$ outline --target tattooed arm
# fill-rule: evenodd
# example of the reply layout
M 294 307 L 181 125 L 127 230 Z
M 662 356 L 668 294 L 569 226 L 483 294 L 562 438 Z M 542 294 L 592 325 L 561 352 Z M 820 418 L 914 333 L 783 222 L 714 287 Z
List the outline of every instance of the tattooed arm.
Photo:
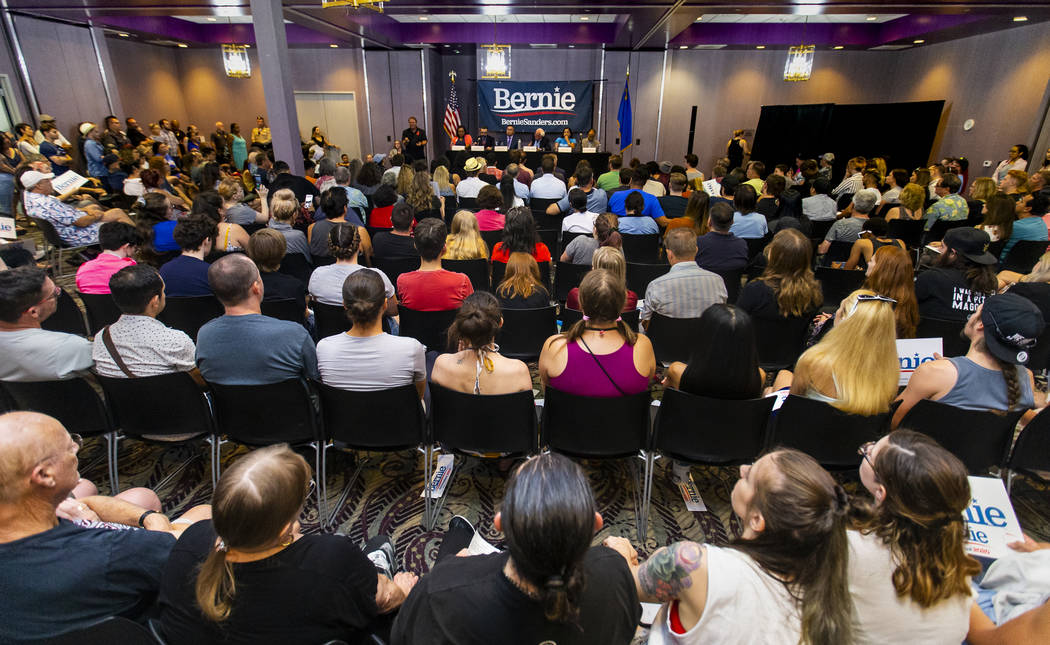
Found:
M 704 546 L 688 541 L 674 543 L 657 551 L 643 563 L 639 564 L 636 553 L 628 540 L 621 538 L 608 538 L 604 543 L 624 556 L 634 576 L 640 601 L 665 603 L 675 599 L 679 600 L 679 612 L 681 620 L 690 627 L 697 622 L 702 614 L 706 602 L 707 586 L 707 563 Z

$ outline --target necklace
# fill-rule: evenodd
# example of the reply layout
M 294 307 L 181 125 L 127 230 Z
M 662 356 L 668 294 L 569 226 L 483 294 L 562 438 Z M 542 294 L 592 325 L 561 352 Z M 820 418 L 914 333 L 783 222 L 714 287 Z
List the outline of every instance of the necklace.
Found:
M 611 331 L 616 330 L 619 328 L 615 325 L 610 327 L 597 327 L 585 326 L 584 329 L 586 330 L 599 332 L 599 337 L 603 339 L 605 331 Z

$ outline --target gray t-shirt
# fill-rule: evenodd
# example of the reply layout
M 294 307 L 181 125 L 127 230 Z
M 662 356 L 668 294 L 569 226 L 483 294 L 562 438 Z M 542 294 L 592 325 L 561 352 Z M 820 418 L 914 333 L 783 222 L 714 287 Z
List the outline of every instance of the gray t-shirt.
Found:
M 593 254 L 599 248 L 599 244 L 597 240 L 591 236 L 578 236 L 572 240 L 564 251 L 568 254 L 570 263 L 580 265 L 591 265 Z
M 357 391 L 378 391 L 406 385 L 424 380 L 426 375 L 423 345 L 415 338 L 394 336 L 384 333 L 369 337 L 353 337 L 343 332 L 323 339 L 317 345 L 318 365 L 322 382 L 341 389 Z
M 308 261 L 311 259 L 311 254 L 310 247 L 305 234 L 302 231 L 295 229 L 289 224 L 274 221 L 270 223 L 270 227 L 285 236 L 286 242 L 286 254 L 298 253 L 304 255 Z
M 258 213 L 246 204 L 240 203 L 228 208 L 225 212 L 225 218 L 227 222 L 237 224 L 242 226 L 254 224 Z
M 312 273 L 309 282 L 308 291 L 313 298 L 321 303 L 339 306 L 343 306 L 342 287 L 347 277 L 359 270 L 365 269 L 373 271 L 379 274 L 383 281 L 387 299 L 395 295 L 394 287 L 387 277 L 381 270 L 367 267 L 357 264 L 332 264 L 316 268 Z
M 224 385 L 252 385 L 271 384 L 299 377 L 319 379 L 315 346 L 309 334 L 301 324 L 277 319 L 258 314 L 236 316 L 224 315 L 205 324 L 198 333 L 196 356 L 201 375 L 208 381 Z
M 33 382 L 74 378 L 80 372 L 85 372 L 93 366 L 92 343 L 86 339 L 76 335 L 35 328 L 0 332 L 0 381 Z
M 825 238 L 826 241 L 835 241 L 854 242 L 858 240 L 865 220 L 857 218 L 850 217 L 838 220 L 830 228 Z

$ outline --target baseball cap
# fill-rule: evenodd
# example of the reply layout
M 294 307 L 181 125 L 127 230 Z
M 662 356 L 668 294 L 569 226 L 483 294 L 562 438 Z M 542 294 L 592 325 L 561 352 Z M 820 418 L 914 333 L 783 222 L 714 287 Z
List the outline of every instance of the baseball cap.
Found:
M 661 173 L 670 173 L 672 169 L 673 165 L 670 161 L 661 161 L 659 164 L 659 168 Z
M 822 155 L 822 159 L 828 163 L 833 163 L 835 160 L 835 156 L 833 153 L 829 152 Z
M 95 128 L 95 124 L 87 122 L 89 123 L 84 123 L 80 126 L 79 130 L 82 135 L 86 135 Z
M 56 119 L 50 115 L 46 114 L 42 114 L 39 116 L 39 120 L 41 123 L 46 122 L 54 122 Z
M 1015 294 L 1008 293 L 1000 295 L 994 295 L 985 299 L 980 319 L 984 325 L 984 334 L 985 344 L 990 353 L 998 359 L 1014 364 L 1025 364 L 1029 357 L 1029 353 L 1035 346 L 1045 327 L 1045 323 L 1041 312 L 1035 304 L 1026 298 Z
M 54 173 L 43 173 L 33 170 L 31 170 L 24 173 L 21 177 L 21 182 L 24 188 L 31 189 L 37 185 L 41 181 L 45 179 L 50 179 L 54 177 Z
M 477 158 L 471 157 L 466 161 L 464 165 L 464 169 L 468 172 L 473 172 L 477 171 L 481 169 L 482 165 Z
M 990 242 L 990 238 L 986 232 L 972 227 L 956 227 L 946 232 L 942 241 L 945 247 L 955 251 L 970 260 L 979 264 L 990 265 L 996 264 L 999 260 L 994 256 L 986 251 Z

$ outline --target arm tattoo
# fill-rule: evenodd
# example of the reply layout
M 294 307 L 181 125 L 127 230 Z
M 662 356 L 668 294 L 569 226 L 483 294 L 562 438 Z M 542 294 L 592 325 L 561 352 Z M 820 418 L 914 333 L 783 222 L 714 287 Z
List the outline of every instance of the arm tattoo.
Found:
M 638 579 L 640 588 L 645 594 L 662 602 L 666 602 L 679 596 L 683 590 L 691 586 L 691 574 L 701 565 L 702 553 L 700 545 L 694 542 L 678 542 L 659 550 L 638 569 Z

